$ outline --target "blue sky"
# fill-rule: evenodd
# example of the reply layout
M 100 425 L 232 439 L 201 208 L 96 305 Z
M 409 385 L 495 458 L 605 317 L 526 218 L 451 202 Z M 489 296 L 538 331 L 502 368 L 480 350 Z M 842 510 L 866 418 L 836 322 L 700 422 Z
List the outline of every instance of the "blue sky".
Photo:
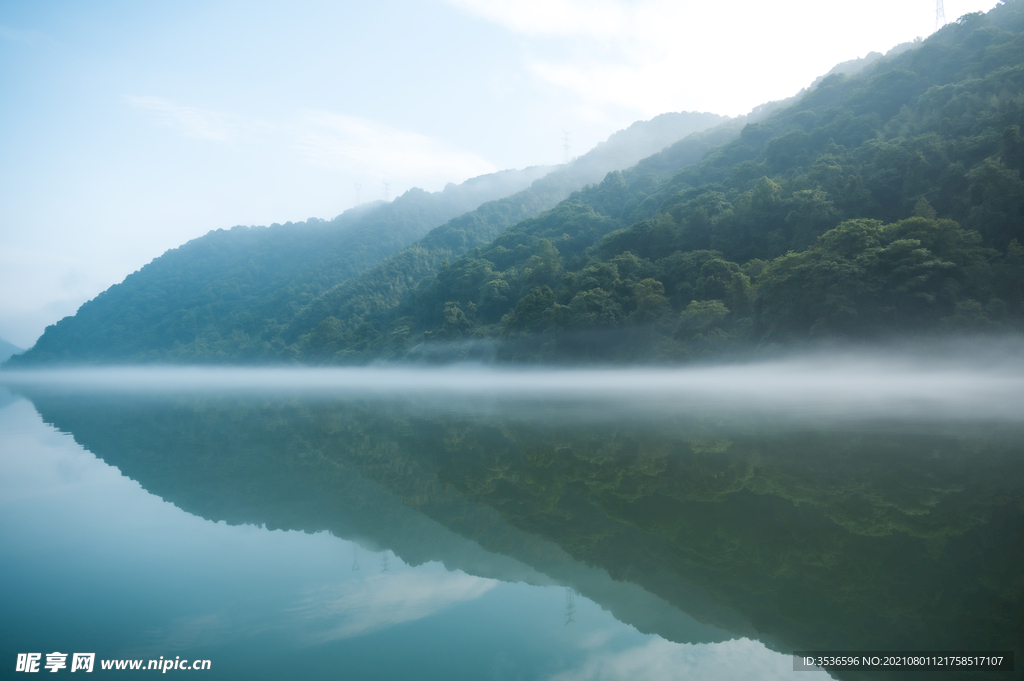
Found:
M 432 191 L 494 169 L 556 163 L 562 158 L 562 129 L 570 131 L 573 155 L 584 152 L 616 130 L 666 111 L 697 110 L 736 116 L 763 102 L 793 95 L 834 64 L 925 35 L 934 30 L 935 0 L 865 1 L 856 5 L 811 1 L 696 3 L 661 0 L 434 0 L 358 3 L 311 0 L 282 3 L 219 0 L 156 3 L 0 1 L 0 180 L 4 189 L 0 216 L 0 336 L 22 347 L 30 346 L 46 327 L 167 250 L 216 228 L 333 217 L 357 202 L 382 198 L 386 180 L 392 197 L 415 185 Z M 992 7 L 994 0 L 945 0 L 946 19 Z

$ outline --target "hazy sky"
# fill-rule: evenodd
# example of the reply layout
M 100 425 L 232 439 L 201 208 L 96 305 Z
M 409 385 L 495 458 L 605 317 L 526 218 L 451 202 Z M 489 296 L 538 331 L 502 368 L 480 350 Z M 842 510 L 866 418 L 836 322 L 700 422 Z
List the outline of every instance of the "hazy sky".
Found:
M 865 0 L 855 4 L 800 0 L 719 3 L 652 0 L 432 0 L 361 3 L 296 0 L 288 3 L 224 0 L 160 3 L 3 0 L 0 4 L 0 184 L 0 336 L 26 348 L 46 327 L 168 249 L 216 228 L 332 217 L 356 203 L 357 192 L 363 201 L 383 198 L 383 181 L 390 181 L 392 197 L 415 185 L 433 191 L 488 171 L 561 161 L 563 128 L 570 132 L 574 154 L 581 154 L 616 130 L 666 111 L 698 110 L 738 116 L 763 102 L 791 96 L 837 63 L 931 33 L 935 26 L 935 0 Z M 995 0 L 945 0 L 946 19 L 992 7 Z

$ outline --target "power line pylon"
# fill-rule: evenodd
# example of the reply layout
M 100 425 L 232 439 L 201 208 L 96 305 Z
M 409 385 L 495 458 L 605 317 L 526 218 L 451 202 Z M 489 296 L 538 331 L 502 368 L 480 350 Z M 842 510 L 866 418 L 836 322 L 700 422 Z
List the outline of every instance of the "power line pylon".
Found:
M 360 195 L 361 185 L 360 183 L 354 183 L 355 191 L 356 189 L 357 199 L 357 205 L 361 204 L 361 199 Z
M 563 145 L 564 163 L 567 164 L 569 163 L 569 152 L 571 148 L 570 140 L 569 136 L 569 132 L 563 129 Z
M 944 12 L 943 0 L 937 0 L 936 11 L 936 30 L 940 29 L 946 22 Z
M 382 181 L 382 183 L 384 186 L 384 199 L 386 203 L 389 199 L 389 194 L 390 184 L 391 183 Z

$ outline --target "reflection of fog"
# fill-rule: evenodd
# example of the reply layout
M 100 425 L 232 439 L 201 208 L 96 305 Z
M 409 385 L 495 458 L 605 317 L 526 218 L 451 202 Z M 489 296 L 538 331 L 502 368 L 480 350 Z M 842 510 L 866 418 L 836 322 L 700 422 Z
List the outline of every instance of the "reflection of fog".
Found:
M 1015 359 L 978 352 L 968 355 L 902 359 L 865 354 L 825 355 L 784 361 L 683 368 L 660 367 L 591 369 L 491 368 L 464 365 L 435 368 L 387 367 L 332 368 L 200 368 L 196 367 L 104 368 L 3 372 L 0 381 L 13 387 L 142 392 L 210 391 L 300 395 L 322 397 L 405 398 L 438 412 L 505 410 L 510 402 L 544 400 L 580 409 L 580 414 L 599 419 L 606 413 L 629 411 L 680 413 L 736 410 L 797 418 L 918 418 L 1017 421 L 1024 419 L 1024 365 Z M 521 404 L 516 411 L 528 412 Z

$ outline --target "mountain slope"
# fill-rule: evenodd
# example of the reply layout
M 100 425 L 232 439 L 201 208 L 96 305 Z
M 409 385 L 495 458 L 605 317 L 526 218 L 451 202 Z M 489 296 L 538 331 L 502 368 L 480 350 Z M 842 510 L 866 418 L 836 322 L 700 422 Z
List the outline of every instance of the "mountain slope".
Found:
M 271 350 L 265 339 L 272 336 L 281 314 L 339 281 L 349 278 L 414 241 L 439 224 L 490 199 L 521 189 L 551 169 L 537 167 L 519 171 L 505 171 L 475 178 L 432 194 L 415 188 L 390 203 L 377 202 L 350 209 L 330 222 L 311 218 L 303 223 L 217 230 L 171 250 L 82 306 L 75 316 L 66 318 L 49 328 L 22 361 L 157 359 L 181 343 L 192 343 L 199 339 L 205 353 L 213 357 L 230 352 L 257 357 Z
M 391 335 L 386 343 L 403 347 L 407 342 L 402 323 L 386 331 L 401 314 L 400 305 L 415 288 L 436 274 L 450 260 L 488 243 L 510 226 L 539 213 L 535 199 L 539 194 L 548 200 L 540 203 L 541 208 L 551 207 L 559 193 L 541 187 L 557 178 L 549 177 L 534 184 L 530 190 L 483 206 L 477 211 L 460 217 L 434 230 L 420 241 L 385 261 L 358 278 L 338 285 L 315 300 L 296 316 L 287 337 L 296 355 L 306 361 L 321 359 L 336 353 L 338 359 L 361 356 L 379 349 L 384 332 Z M 642 161 L 626 174 L 640 178 L 647 185 L 698 159 L 714 146 L 737 135 L 743 120 L 733 120 L 702 133 L 695 133 Z M 583 176 L 592 177 L 594 173 L 585 165 Z M 587 194 L 600 190 L 588 186 L 581 191 Z M 302 335 L 313 328 L 312 338 Z
M 50 362 L 188 361 L 201 362 L 284 360 L 295 354 L 284 343 L 296 314 L 326 291 L 350 279 L 460 214 L 459 228 L 468 233 L 481 226 L 483 236 L 470 237 L 484 243 L 505 227 L 555 204 L 575 189 L 598 179 L 621 163 L 633 163 L 695 130 L 702 130 L 725 119 L 710 113 L 683 113 L 666 114 L 619 132 L 597 148 L 554 172 L 539 167 L 484 176 L 434 194 L 413 189 L 392 203 L 352 209 L 328 224 L 314 219 L 295 225 L 219 230 L 169 252 L 83 306 L 76 315 L 49 327 L 35 347 L 13 363 L 20 366 Z M 493 200 L 512 194 L 501 204 Z
M 342 362 L 429 357 L 445 360 L 490 357 L 524 360 L 676 360 L 840 338 L 867 340 L 897 335 L 1020 330 L 1024 316 L 1024 140 L 1024 3 L 1017 1 L 959 19 L 919 46 L 873 62 L 854 76 L 833 73 L 816 87 L 667 179 L 645 171 L 648 161 L 573 195 L 552 211 L 513 226 L 490 243 L 444 267 L 384 309 L 340 307 L 311 330 L 298 343 L 301 356 L 309 361 Z

